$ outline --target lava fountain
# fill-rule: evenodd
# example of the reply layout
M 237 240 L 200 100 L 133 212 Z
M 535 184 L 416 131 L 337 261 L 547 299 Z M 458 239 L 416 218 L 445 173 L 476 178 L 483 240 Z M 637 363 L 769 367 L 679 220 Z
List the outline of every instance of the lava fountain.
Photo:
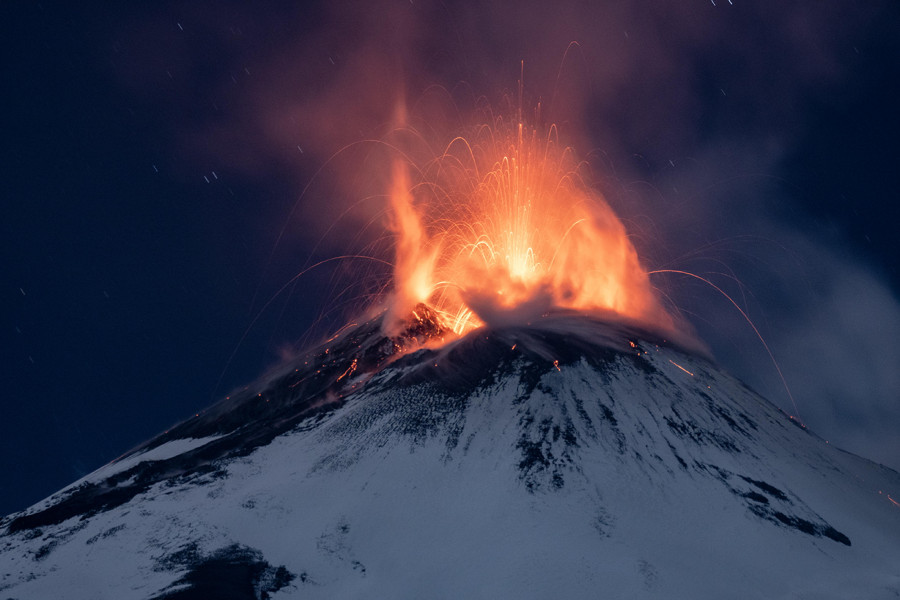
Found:
M 394 160 L 390 202 L 390 229 L 395 235 L 394 287 L 385 324 L 390 330 L 421 301 L 433 307 L 451 330 L 460 335 L 476 327 L 528 323 L 555 308 L 572 309 L 638 322 L 663 332 L 676 333 L 675 319 L 662 307 L 623 225 L 604 198 L 586 182 L 587 164 L 578 160 L 573 149 L 560 143 L 556 125 L 540 129 L 523 121 L 520 109 L 516 118 L 497 117 L 471 130 L 471 135 L 452 138 L 440 155 L 419 167 L 406 158 Z

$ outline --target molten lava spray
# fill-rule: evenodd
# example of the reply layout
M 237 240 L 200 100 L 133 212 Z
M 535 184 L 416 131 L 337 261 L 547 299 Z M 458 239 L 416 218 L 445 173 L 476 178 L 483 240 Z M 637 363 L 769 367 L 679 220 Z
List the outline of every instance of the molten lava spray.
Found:
M 662 308 L 622 224 L 605 200 L 584 181 L 585 164 L 578 162 L 571 148 L 560 145 L 555 125 L 542 132 L 519 119 L 498 118 L 473 130 L 473 136 L 453 138 L 440 156 L 411 172 L 403 160 L 394 163 L 391 199 L 391 228 L 397 236 L 394 281 L 395 289 L 386 325 L 389 329 L 419 302 L 431 304 L 458 335 L 484 324 L 494 326 L 530 322 L 553 308 L 564 308 L 617 315 L 667 332 L 675 329 L 673 318 Z
M 436 248 L 428 248 L 429 242 L 413 206 L 413 197 L 410 191 L 410 180 L 407 162 L 396 160 L 393 164 L 390 211 L 391 221 L 388 228 L 397 236 L 394 273 L 396 284 L 393 300 L 390 305 L 386 321 L 392 323 L 407 316 L 410 309 L 420 302 L 426 301 L 431 296 Z

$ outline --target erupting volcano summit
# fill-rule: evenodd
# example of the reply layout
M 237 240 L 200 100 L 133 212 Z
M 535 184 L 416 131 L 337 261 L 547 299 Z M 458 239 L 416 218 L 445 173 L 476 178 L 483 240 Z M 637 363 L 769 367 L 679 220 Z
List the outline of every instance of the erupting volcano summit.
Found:
M 557 143 L 555 127 L 542 134 L 519 119 L 476 128 L 472 136 L 454 138 L 439 157 L 423 165 L 394 161 L 390 227 L 396 237 L 395 279 L 387 306 L 265 377 L 26 510 L 0 520 L 0 597 L 141 600 L 300 598 L 894 598 L 900 595 L 900 474 L 833 447 L 718 367 L 664 310 L 619 219 L 582 178 L 583 165 Z

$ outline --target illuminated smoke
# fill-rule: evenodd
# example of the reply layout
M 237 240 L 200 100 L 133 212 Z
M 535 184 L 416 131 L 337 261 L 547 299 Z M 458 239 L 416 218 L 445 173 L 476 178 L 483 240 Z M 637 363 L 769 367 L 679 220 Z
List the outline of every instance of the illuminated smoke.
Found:
M 525 122 L 520 112 L 515 118 L 495 117 L 471 129 L 468 135 L 451 138 L 440 155 L 422 165 L 409 166 L 399 160 L 394 163 L 390 205 L 391 209 L 390 230 L 396 234 L 394 284 L 386 326 L 390 329 L 419 302 L 429 302 L 458 335 L 484 324 L 497 327 L 514 323 L 529 323 L 554 308 L 600 313 L 640 323 L 656 330 L 675 333 L 675 320 L 662 308 L 623 225 L 606 202 L 589 184 L 587 165 L 578 161 L 573 149 L 560 143 L 555 125 L 542 128 Z
M 396 254 L 394 270 L 395 288 L 394 296 L 385 319 L 386 327 L 392 329 L 399 320 L 405 318 L 412 307 L 428 300 L 432 290 L 431 279 L 434 270 L 435 254 L 434 249 L 426 249 L 428 239 L 413 205 L 408 167 L 404 162 L 398 160 L 393 163 L 392 189 L 390 195 L 391 204 L 389 229 L 396 234 Z

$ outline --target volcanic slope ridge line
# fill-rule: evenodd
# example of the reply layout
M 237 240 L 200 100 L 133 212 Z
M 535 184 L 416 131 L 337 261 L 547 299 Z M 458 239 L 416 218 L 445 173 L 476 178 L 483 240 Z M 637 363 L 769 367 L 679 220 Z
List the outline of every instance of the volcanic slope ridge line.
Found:
M 8 524 L 10 533 L 56 523 L 74 516 L 106 510 L 123 504 L 160 481 L 177 477 L 217 474 L 215 460 L 244 456 L 290 429 L 340 407 L 345 399 L 390 364 L 403 374 L 385 378 L 392 385 L 407 385 L 431 380 L 459 394 L 496 375 L 484 366 L 508 367 L 512 357 L 548 364 L 573 362 L 583 355 L 607 355 L 615 349 L 626 350 L 629 339 L 656 338 L 627 323 L 611 324 L 570 311 L 559 311 L 536 326 L 510 327 L 495 331 L 480 331 L 435 349 L 430 345 L 452 335 L 439 317 L 429 306 L 420 303 L 410 314 L 399 334 L 390 337 L 382 332 L 382 314 L 352 328 L 231 395 L 188 420 L 177 425 L 40 503 Z M 165 459 L 149 460 L 148 453 L 167 449 L 166 445 L 185 450 Z M 122 468 L 137 460 L 135 468 Z
M 598 589 L 635 597 L 729 597 L 739 588 L 746 598 L 795 597 L 798 590 L 828 599 L 864 592 L 866 597 L 887 598 L 900 591 L 900 510 L 890 500 L 900 496 L 900 474 L 830 446 L 692 348 L 676 346 L 629 324 L 567 312 L 552 314 L 527 326 L 477 330 L 455 341 L 427 306 L 419 306 L 397 336 L 385 336 L 378 318 L 362 323 L 31 508 L 0 520 L 0 592 L 15 597 L 39 597 L 75 578 L 72 598 L 99 597 L 82 581 L 106 572 L 128 573 L 132 588 L 116 587 L 118 598 L 183 598 L 214 596 L 213 584 L 227 572 L 238 597 L 418 597 L 435 588 L 453 597 L 595 597 Z

